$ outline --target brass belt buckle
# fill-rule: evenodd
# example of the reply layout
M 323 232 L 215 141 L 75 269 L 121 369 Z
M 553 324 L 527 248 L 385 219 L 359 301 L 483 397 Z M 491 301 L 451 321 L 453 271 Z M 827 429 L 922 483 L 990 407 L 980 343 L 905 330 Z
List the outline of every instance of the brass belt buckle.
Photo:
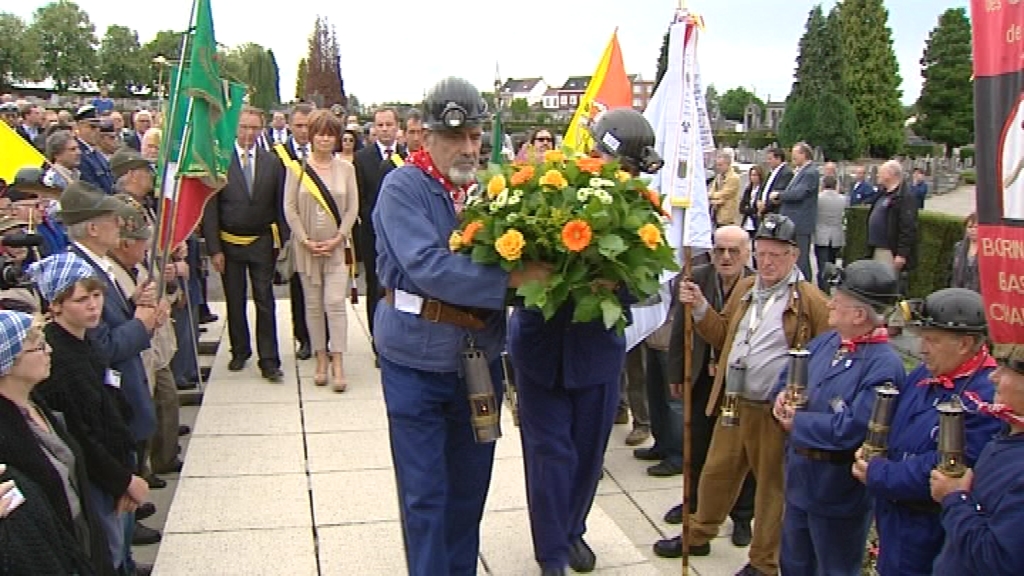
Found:
M 442 309 L 440 301 L 430 299 L 424 302 L 421 317 L 433 323 L 439 323 L 441 320 Z

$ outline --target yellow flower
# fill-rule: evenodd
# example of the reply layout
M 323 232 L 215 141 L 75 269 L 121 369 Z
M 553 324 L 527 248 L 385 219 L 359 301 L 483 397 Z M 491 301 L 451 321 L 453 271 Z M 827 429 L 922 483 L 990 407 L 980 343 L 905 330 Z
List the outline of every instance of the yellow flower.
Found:
M 555 163 L 564 161 L 565 157 L 562 151 L 558 150 L 547 150 L 544 154 L 544 161 L 548 163 Z
M 621 170 L 619 170 L 616 174 L 619 181 L 623 183 L 627 182 L 633 177 L 629 173 Z
M 487 185 L 487 193 L 489 198 L 493 199 L 499 195 L 502 191 L 506 189 L 506 181 L 504 176 L 500 174 L 492 176 Z
M 559 170 L 551 169 L 546 172 L 540 179 L 539 184 L 543 186 L 549 186 L 560 190 L 568 186 L 568 183 L 564 176 Z
M 448 244 L 451 252 L 457 252 L 462 248 L 463 244 L 463 240 L 462 235 L 459 230 L 454 230 L 451 234 L 448 240 Z
M 495 248 L 501 257 L 508 261 L 515 261 L 520 259 L 522 255 L 522 251 L 525 246 L 525 240 L 521 232 L 513 228 L 506 231 L 495 243 Z
M 638 235 L 647 247 L 652 250 L 656 249 L 661 243 L 662 239 L 660 230 L 655 224 L 647 223 L 638 229 Z

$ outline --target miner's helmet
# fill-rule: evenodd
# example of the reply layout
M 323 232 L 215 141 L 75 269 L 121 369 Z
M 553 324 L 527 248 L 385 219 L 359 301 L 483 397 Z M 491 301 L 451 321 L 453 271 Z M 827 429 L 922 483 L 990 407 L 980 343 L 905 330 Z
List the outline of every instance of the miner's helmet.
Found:
M 996 344 L 993 348 L 992 356 L 996 359 L 999 364 L 1008 368 L 1020 374 L 1024 375 L 1024 345 L 1018 344 Z
M 883 314 L 889 312 L 897 303 L 899 299 L 899 281 L 892 267 L 881 262 L 873 260 L 861 260 L 853 262 L 842 268 L 828 265 L 824 271 L 824 275 L 836 289 L 843 292 L 872 307 L 875 311 Z
M 901 310 L 910 327 L 939 329 L 954 332 L 977 334 L 985 334 L 987 326 L 982 298 L 977 292 L 963 288 L 945 288 L 931 294 L 922 300 L 904 301 L 900 303 Z
M 755 235 L 755 244 L 758 239 L 774 240 L 787 243 L 793 246 L 797 246 L 796 235 L 796 227 L 794 222 L 788 217 L 774 213 L 770 213 L 763 218 Z
M 589 127 L 596 149 L 602 153 L 616 158 L 628 169 L 648 173 L 656 173 L 665 163 L 655 149 L 655 134 L 652 127 L 642 114 L 630 108 L 618 108 L 602 112 Z
M 478 126 L 489 118 L 487 105 L 477 88 L 463 78 L 449 77 L 442 80 L 429 90 L 424 100 L 425 128 L 432 131 L 452 131 Z

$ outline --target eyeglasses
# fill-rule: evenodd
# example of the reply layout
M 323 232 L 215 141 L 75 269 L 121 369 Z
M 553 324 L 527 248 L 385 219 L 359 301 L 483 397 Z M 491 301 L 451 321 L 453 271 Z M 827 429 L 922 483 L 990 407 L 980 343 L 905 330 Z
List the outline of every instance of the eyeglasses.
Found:
M 534 138 L 534 141 L 537 142 L 541 141 L 546 142 L 550 142 L 552 141 L 552 137 L 548 136 L 539 136 Z
M 723 256 L 728 253 L 732 257 L 737 258 L 741 253 L 741 247 L 714 247 L 713 251 L 716 256 Z

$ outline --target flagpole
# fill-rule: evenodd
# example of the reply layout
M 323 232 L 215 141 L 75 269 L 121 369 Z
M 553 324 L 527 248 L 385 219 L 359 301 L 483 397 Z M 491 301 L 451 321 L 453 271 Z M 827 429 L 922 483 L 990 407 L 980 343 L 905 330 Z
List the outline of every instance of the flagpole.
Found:
M 156 189 L 162 199 L 166 185 L 167 171 L 171 151 L 170 140 L 171 133 L 168 129 L 174 121 L 177 110 L 178 99 L 183 79 L 183 74 L 189 39 L 196 21 L 198 4 L 197 0 L 193 0 L 188 27 L 183 35 L 179 55 L 177 73 L 175 77 L 167 114 L 165 118 L 170 123 L 164 126 L 160 151 L 158 158 L 159 181 Z M 160 245 L 165 225 L 165 202 L 157 202 L 157 232 L 152 240 L 150 255 L 155 256 L 160 253 Z M 149 278 L 155 278 L 154 273 L 156 262 L 156 258 L 151 256 L 149 264 Z M 179 150 L 179 159 L 180 152 L 185 149 L 181 146 Z M 182 146 L 185 139 L 183 134 Z
M 692 355 L 693 339 L 692 304 L 687 302 L 684 306 L 684 347 L 683 400 L 683 494 L 681 543 L 682 559 L 681 574 L 685 576 L 689 575 L 689 548 L 691 537 L 690 489 L 692 481 L 692 416 L 693 412 L 692 399 Z M 694 174 L 689 172 L 694 169 L 695 148 L 698 142 L 696 136 L 699 129 L 699 122 L 693 121 L 688 134 L 690 139 L 689 154 L 687 161 L 687 185 L 690 191 L 687 195 L 688 201 L 692 202 Z M 683 210 L 683 276 L 688 282 L 692 275 L 692 242 L 686 242 L 687 212 L 691 209 L 689 205 Z M 691 94 L 694 98 L 694 102 L 690 109 L 696 121 L 696 94 Z M 679 0 L 680 12 L 685 11 L 685 0 Z M 685 69 L 683 74 L 693 76 L 693 71 Z M 683 50 L 685 55 L 686 48 L 684 40 Z M 695 87 L 691 86 L 690 91 L 694 91 Z

